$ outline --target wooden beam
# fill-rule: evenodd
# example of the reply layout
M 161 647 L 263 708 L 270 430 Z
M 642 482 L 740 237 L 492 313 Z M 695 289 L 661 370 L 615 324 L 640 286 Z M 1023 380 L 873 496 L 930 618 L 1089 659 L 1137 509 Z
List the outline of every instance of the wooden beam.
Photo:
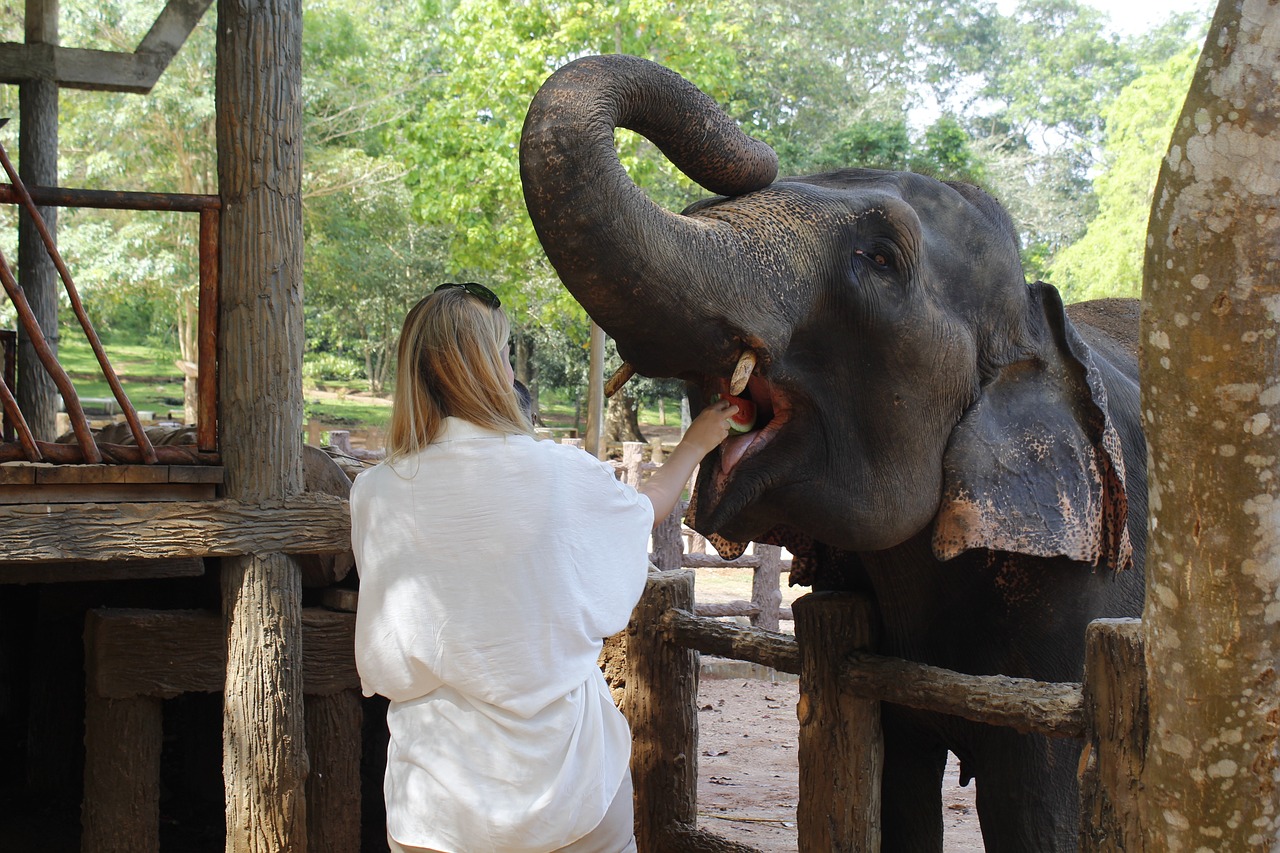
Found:
M 186 577 L 197 577 L 204 574 L 204 562 L 195 558 L 158 560 L 86 561 L 51 563 L 14 563 L 0 562 L 0 584 L 14 584 L 107 581 Z
M 142 697 L 172 698 L 189 692 L 218 693 L 224 689 L 227 654 L 222 615 L 214 611 L 107 609 L 89 611 L 85 629 L 87 686 L 92 694 L 112 700 Z M 353 655 L 355 615 L 310 608 L 302 610 L 302 674 L 305 694 L 332 695 L 360 686 Z
M 194 28 L 211 4 L 213 0 L 168 0 L 167 4 L 137 48 L 136 53 L 163 57 L 166 66 L 185 42 Z
M 267 553 L 341 553 L 351 549 L 348 502 L 332 496 L 306 493 L 265 506 L 234 501 L 47 505 L 17 505 L 0 507 L 0 558 L 7 562 L 58 562 L 220 556 L 238 556 Z
M 210 5 L 213 0 L 170 0 L 134 53 L 62 47 L 50 42 L 0 43 L 0 83 L 18 83 L 36 80 L 51 81 L 62 87 L 89 90 L 146 93 L 150 91 Z

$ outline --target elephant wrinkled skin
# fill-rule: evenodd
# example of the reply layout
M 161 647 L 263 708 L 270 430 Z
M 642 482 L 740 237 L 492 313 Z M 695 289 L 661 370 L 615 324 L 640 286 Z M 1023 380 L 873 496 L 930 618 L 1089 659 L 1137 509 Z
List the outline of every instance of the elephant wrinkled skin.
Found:
M 742 134 L 711 100 L 672 71 L 632 56 L 585 57 L 555 72 L 530 105 L 521 146 L 521 172 L 530 218 L 562 281 L 640 374 L 684 378 L 695 412 L 727 386 L 741 355 L 751 352 L 756 364 L 743 392 L 759 409 L 754 430 L 728 441 L 703 461 L 690 522 L 731 555 L 747 540 L 784 544 L 796 555 L 791 581 L 823 589 L 865 589 L 877 602 L 882 653 L 974 674 L 1002 674 L 1048 681 L 1081 680 L 1085 625 L 1094 618 L 1140 614 L 1146 509 L 1145 448 L 1139 423 L 1134 304 L 1120 301 L 1065 310 L 1053 286 L 1023 279 L 1014 224 L 996 201 L 975 186 L 912 174 L 856 169 L 777 181 L 774 152 Z M 1046 739 L 944 716 L 885 705 L 884 851 L 941 851 L 941 783 L 947 749 L 960 756 L 964 773 L 975 778 L 984 840 L 989 851 L 1059 851 L 1076 849 L 1078 742 Z M 657 206 L 625 176 L 612 144 L 615 127 L 628 127 L 650 138 L 685 173 L 718 196 L 696 202 L 678 216 Z

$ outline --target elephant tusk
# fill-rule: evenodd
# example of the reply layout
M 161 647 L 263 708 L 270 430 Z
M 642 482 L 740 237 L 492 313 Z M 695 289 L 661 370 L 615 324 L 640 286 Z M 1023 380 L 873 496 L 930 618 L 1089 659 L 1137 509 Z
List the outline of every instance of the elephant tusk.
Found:
M 605 383 L 604 392 L 606 398 L 610 398 L 628 382 L 635 373 L 635 369 L 631 364 L 624 362 Z
M 730 395 L 739 396 L 747 385 L 748 381 L 754 370 L 756 363 L 756 354 L 751 350 L 745 350 L 741 356 L 733 372 L 730 384 Z

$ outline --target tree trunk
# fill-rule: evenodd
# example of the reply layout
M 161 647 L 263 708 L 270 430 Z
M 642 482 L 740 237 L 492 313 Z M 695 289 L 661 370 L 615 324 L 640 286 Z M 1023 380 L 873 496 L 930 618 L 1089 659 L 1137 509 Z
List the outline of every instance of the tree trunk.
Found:
M 1280 490 L 1275 461 L 1280 455 L 1280 360 L 1275 331 L 1280 312 L 1275 263 L 1280 237 L 1280 129 L 1276 125 L 1280 99 L 1273 81 L 1280 35 L 1280 6 L 1260 0 L 1224 0 L 1216 14 L 1156 188 L 1144 274 L 1143 402 L 1149 446 L 1151 515 L 1144 630 L 1151 722 L 1143 785 L 1143 817 L 1148 851 L 1272 851 L 1280 831 L 1280 691 L 1275 664 L 1280 655 L 1280 538 L 1276 532 Z
M 29 186 L 56 186 L 59 134 L 58 84 L 52 80 L 31 80 L 19 84 L 19 135 L 18 168 L 22 181 Z M 20 209 L 17 261 L 21 286 L 46 340 L 56 356 L 58 347 L 58 274 L 34 222 L 24 209 Z M 45 371 L 25 330 L 19 327 L 18 366 L 16 400 L 36 440 L 53 441 L 56 437 L 56 418 L 58 393 L 52 379 Z M 26 0 L 25 19 L 26 43 L 58 44 L 58 0 Z M 49 230 L 56 238 L 57 216 L 56 207 L 38 207 L 39 211 Z
M 271 507 L 303 491 L 301 365 L 303 349 L 301 175 L 301 0 L 219 0 L 216 87 L 219 182 L 221 198 L 221 378 L 219 419 L 228 498 Z M 301 638 L 301 575 L 296 561 L 279 552 L 223 559 L 222 589 L 228 653 L 224 699 L 223 745 L 227 853 L 304 853 L 306 846 L 304 783 L 307 773 L 304 731 Z
M 638 421 L 638 399 L 620 390 L 608 402 L 604 430 L 605 440 L 611 442 L 647 442 L 640 429 Z

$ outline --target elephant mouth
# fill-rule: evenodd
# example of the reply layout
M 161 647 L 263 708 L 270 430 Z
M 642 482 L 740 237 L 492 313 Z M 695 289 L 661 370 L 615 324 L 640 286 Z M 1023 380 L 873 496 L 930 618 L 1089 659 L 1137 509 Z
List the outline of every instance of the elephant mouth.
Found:
M 751 375 L 739 397 L 750 400 L 756 407 L 756 422 L 750 431 L 727 438 L 718 448 L 718 457 L 714 459 L 714 468 L 711 476 L 700 476 L 709 513 L 701 513 L 715 527 L 720 527 L 749 503 L 764 486 L 764 478 L 742 476 L 749 469 L 756 468 L 754 461 L 777 437 L 791 419 L 791 405 L 786 393 L 759 373 Z M 709 399 L 712 394 L 727 394 L 729 382 L 722 378 L 714 378 L 704 385 L 704 399 Z

